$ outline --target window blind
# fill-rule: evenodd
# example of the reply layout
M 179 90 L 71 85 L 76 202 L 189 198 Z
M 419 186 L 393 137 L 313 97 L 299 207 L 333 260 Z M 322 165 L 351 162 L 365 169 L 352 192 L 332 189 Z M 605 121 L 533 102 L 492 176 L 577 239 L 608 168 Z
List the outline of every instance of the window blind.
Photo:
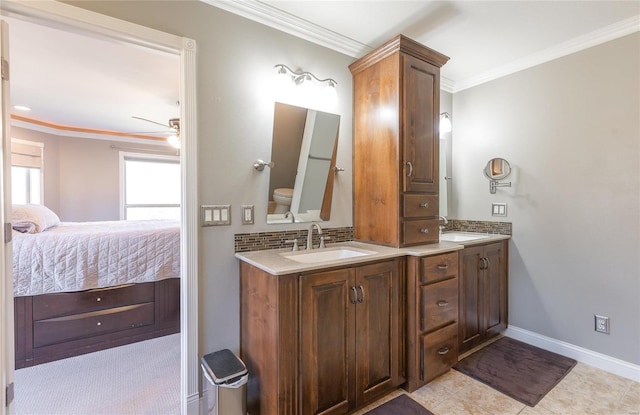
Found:
M 11 165 L 14 166 L 34 168 L 42 169 L 43 151 L 43 143 L 31 142 L 23 140 L 17 140 L 13 139 L 11 143 Z

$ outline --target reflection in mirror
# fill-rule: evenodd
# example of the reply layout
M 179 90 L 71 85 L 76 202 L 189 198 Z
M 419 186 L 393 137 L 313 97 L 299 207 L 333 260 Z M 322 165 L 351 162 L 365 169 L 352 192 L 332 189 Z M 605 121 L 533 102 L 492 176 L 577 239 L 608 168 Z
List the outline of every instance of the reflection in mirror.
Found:
M 271 160 L 274 164 L 270 171 L 269 196 L 267 218 L 267 224 L 317 221 L 328 220 L 330 216 L 338 133 L 340 119 L 339 115 L 284 104 L 276 102 L 274 113 L 274 123 Z
M 489 161 L 485 167 L 484 172 L 485 176 L 489 179 L 494 180 L 501 180 L 506 178 L 510 175 L 511 171 L 511 167 L 507 160 L 500 158 L 494 158 Z

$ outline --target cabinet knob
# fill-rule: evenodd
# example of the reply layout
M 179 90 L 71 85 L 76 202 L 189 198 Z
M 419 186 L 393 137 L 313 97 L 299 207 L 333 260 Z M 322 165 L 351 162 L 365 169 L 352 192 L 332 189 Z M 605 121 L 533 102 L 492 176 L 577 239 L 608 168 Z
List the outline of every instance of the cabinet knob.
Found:
M 101 300 L 101 297 L 97 297 L 96 300 L 98 302 L 102 301 Z
M 419 231 L 423 234 L 428 234 L 429 231 L 428 228 L 423 228 Z
M 97 326 L 101 326 L 102 323 L 99 321 L 98 323 L 97 321 Z
M 420 207 L 423 208 L 428 208 L 429 206 L 428 202 L 422 202 L 421 204 L 420 202 Z
M 437 353 L 440 355 L 445 355 L 449 352 L 449 348 L 447 346 L 443 347 L 445 348 L 439 349 Z
M 442 300 L 436 303 L 438 307 L 444 307 L 449 305 L 448 301 Z

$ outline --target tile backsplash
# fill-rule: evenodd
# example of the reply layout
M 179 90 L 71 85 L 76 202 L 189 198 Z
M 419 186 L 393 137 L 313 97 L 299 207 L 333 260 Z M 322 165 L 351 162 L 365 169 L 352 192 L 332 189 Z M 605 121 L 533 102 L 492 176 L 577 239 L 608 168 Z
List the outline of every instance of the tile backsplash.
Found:
M 444 231 L 457 231 L 483 233 L 497 234 L 512 235 L 512 223 L 510 222 L 475 221 L 454 219 L 449 219 Z
M 297 239 L 299 246 L 305 247 L 308 229 L 298 229 L 296 230 L 234 234 L 234 245 L 235 252 L 244 252 L 284 248 L 293 245 L 284 241 Z M 512 224 L 508 222 L 474 221 L 450 219 L 444 231 L 460 231 L 512 235 Z M 331 238 L 326 243 L 348 242 L 353 240 L 353 227 L 340 227 L 338 228 L 329 228 L 323 229 L 323 236 Z M 319 236 L 314 232 L 314 245 L 318 247 L 319 241 Z
M 292 230 L 267 232 L 236 234 L 234 236 L 235 252 L 244 252 L 282 248 L 292 246 L 292 244 L 284 241 L 297 239 L 299 246 L 303 248 L 305 246 L 308 230 L 306 229 Z M 323 228 L 323 236 L 328 237 L 327 243 L 347 242 L 353 240 L 353 227 L 341 227 L 339 228 Z M 314 246 L 319 246 L 319 236 L 314 231 Z

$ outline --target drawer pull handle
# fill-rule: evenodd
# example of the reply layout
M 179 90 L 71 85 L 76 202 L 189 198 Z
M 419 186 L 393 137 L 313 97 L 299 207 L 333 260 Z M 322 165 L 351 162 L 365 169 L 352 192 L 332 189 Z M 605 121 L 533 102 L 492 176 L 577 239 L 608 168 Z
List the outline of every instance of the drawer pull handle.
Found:
M 98 302 L 102 301 L 101 300 L 101 297 L 97 297 L 96 300 Z
M 351 300 L 351 303 L 355 305 L 358 300 L 358 296 L 357 291 L 355 286 L 352 286 L 351 289 L 353 292 L 353 296 Z
M 407 177 L 411 177 L 413 173 L 413 166 L 411 162 L 409 161 L 407 161 L 406 164 L 408 168 Z
M 363 303 L 365 298 L 365 291 L 363 285 L 360 285 L 359 287 L 362 294 L 361 298 L 358 299 L 358 302 Z
M 423 208 L 428 208 L 429 206 L 428 202 L 422 202 L 421 204 L 420 202 L 420 207 Z
M 449 351 L 449 349 L 446 345 L 445 347 L 437 351 L 439 352 L 436 352 L 440 355 L 446 355 Z
M 429 230 L 427 228 L 423 228 L 419 231 L 423 234 L 428 234 Z
M 438 307 L 444 307 L 449 305 L 448 301 L 442 300 L 440 301 L 438 301 L 437 304 Z
M 101 326 L 102 323 L 101 322 L 97 322 L 97 326 Z
M 437 269 L 441 270 L 445 270 L 449 268 L 449 265 L 447 264 L 442 264 L 437 266 Z

